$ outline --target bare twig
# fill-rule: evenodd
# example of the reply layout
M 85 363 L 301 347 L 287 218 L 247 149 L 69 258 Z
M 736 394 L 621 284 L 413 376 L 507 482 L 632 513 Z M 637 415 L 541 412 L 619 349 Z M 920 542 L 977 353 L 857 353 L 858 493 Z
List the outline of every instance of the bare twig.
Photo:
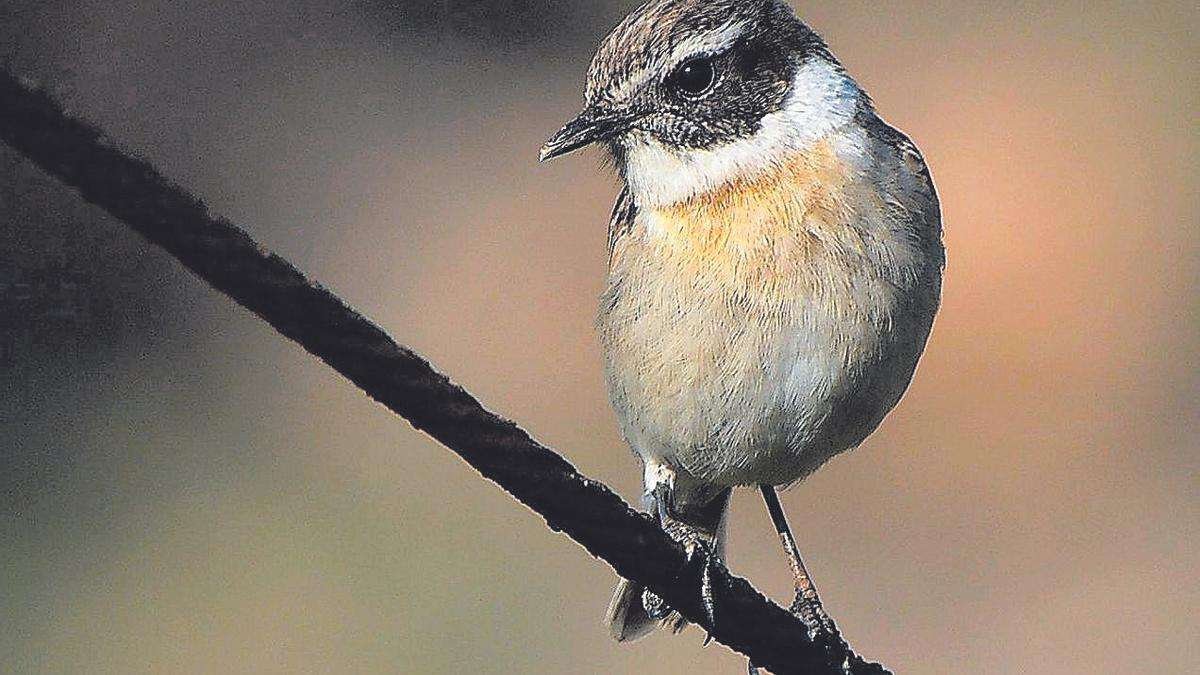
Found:
M 200 200 L 166 180 L 153 167 L 114 148 L 94 127 L 68 117 L 50 97 L 0 70 L 0 138 L 45 170 L 182 262 L 187 268 L 348 378 L 370 396 L 455 452 L 474 468 L 545 518 L 551 529 L 565 533 L 626 577 L 645 584 L 718 640 L 775 673 L 884 673 L 883 668 L 855 656 L 840 638 L 813 643 L 800 621 L 719 566 L 714 591 L 718 612 L 715 625 L 708 625 L 699 597 L 700 565 L 688 562 L 683 550 L 647 517 L 636 512 L 608 488 L 581 475 L 569 462 L 537 442 L 513 423 L 486 411 L 476 399 L 432 368 L 421 356 L 395 343 L 386 333 L 226 220 L 212 215 Z

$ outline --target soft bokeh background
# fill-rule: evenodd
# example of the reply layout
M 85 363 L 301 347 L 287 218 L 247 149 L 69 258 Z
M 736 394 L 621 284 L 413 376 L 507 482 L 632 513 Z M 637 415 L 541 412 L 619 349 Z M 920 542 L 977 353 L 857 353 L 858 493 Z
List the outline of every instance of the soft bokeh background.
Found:
M 903 673 L 1185 673 L 1200 670 L 1200 273 L 1197 111 L 1200 11 L 1193 2 L 812 2 L 798 6 L 875 98 L 883 114 L 922 145 L 942 194 L 950 261 L 943 310 L 912 390 L 876 435 L 784 497 L 828 607 L 857 649 Z M 12 278 L 40 274 L 79 311 L 65 318 L 8 309 L 0 321 L 17 357 L 0 362 L 0 671 L 20 673 L 254 672 L 735 673 L 745 664 L 719 644 L 702 649 L 699 631 L 615 646 L 599 624 L 614 574 L 439 448 L 113 222 L 0 146 L 0 270 Z M 605 221 L 616 186 L 592 155 L 538 167 L 536 148 L 578 106 L 581 78 L 595 44 L 635 3 L 549 0 L 486 3 L 333 1 L 0 0 L 0 61 L 47 86 L 62 100 L 350 301 L 591 475 L 635 498 L 639 476 L 604 397 L 592 317 L 605 270 Z M 788 599 L 788 571 L 758 499 L 748 492 L 735 498 L 730 565 L 781 601 Z

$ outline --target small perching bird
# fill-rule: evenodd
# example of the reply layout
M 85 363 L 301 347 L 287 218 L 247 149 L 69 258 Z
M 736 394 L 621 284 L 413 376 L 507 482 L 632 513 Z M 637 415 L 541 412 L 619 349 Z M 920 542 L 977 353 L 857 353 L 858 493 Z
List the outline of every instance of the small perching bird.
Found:
M 938 200 L 923 158 L 913 142 L 878 118 L 871 101 L 812 30 L 781 0 L 653 0 L 630 14 L 601 45 L 588 74 L 584 110 L 544 146 L 543 161 L 597 142 L 607 147 L 625 184 L 609 223 L 610 273 L 598 317 L 608 388 L 624 437 L 644 464 L 645 505 L 691 553 L 722 555 L 724 519 L 732 487 L 758 485 L 783 540 L 796 581 L 796 611 L 814 634 L 832 629 L 789 532 L 774 488 L 798 482 L 835 455 L 860 444 L 895 406 L 909 385 L 938 309 L 944 258 Z M 629 581 L 621 581 L 607 616 L 617 640 L 637 639 L 660 621 L 679 629 L 684 621 L 652 593 Z M 707 589 L 698 589 L 711 613 L 714 609 Z

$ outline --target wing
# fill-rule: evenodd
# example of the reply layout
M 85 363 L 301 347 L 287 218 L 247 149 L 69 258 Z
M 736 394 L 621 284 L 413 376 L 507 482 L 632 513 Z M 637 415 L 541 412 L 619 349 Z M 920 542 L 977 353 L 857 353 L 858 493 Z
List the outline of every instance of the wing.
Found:
M 620 192 L 610 218 L 608 234 L 608 244 L 609 264 L 611 268 L 613 254 L 617 241 L 631 230 L 638 210 L 627 185 Z
M 883 149 L 876 153 L 879 166 L 885 170 L 879 178 L 880 184 L 890 196 L 889 203 L 897 220 L 909 223 L 915 235 L 924 240 L 922 249 L 936 254 L 936 262 L 939 268 L 944 267 L 945 259 L 942 244 L 942 224 L 940 203 L 930 171 L 920 150 L 904 133 L 892 127 L 873 114 L 861 120 L 871 136 Z

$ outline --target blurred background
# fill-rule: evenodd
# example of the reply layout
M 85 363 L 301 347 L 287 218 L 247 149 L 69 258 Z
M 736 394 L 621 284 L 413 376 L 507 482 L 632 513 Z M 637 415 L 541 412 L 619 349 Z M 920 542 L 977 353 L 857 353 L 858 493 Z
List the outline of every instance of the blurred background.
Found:
M 911 391 L 878 433 L 783 497 L 826 604 L 855 648 L 901 673 L 1185 673 L 1200 670 L 1200 299 L 1199 11 L 1194 2 L 914 2 L 806 2 L 796 8 L 824 36 L 888 118 L 922 146 L 942 195 L 949 259 L 943 311 Z M 291 344 L 0 144 L 0 671 L 19 673 L 395 672 L 448 673 L 743 673 L 744 660 L 695 631 L 616 646 L 600 624 L 614 573 Z M 592 319 L 605 272 L 605 224 L 617 184 L 595 152 L 543 167 L 534 162 L 539 144 L 578 108 L 583 74 L 596 43 L 636 4 L 628 0 L 384 1 L 0 0 L 0 63 L 34 81 L 346 299 L 583 470 L 636 499 L 640 475 L 605 400 Z M 734 497 L 730 566 L 783 603 L 790 598 L 787 567 L 755 494 Z

